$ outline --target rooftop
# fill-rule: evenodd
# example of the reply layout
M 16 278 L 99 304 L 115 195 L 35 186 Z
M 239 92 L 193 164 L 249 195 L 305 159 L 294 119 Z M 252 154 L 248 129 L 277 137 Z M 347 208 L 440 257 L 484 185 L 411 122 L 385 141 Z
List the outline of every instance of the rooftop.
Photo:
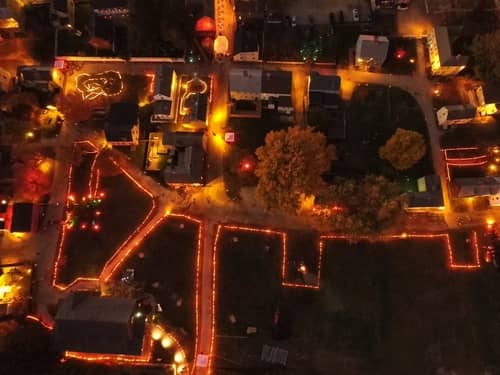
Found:
M 460 55 L 455 56 L 452 52 L 451 47 L 448 30 L 447 27 L 441 26 L 435 28 L 436 42 L 439 56 L 440 66 L 463 66 L 467 65 L 469 57 Z
M 116 103 L 111 103 L 105 127 L 106 140 L 110 141 L 129 141 L 132 139 L 131 130 L 138 122 L 138 105 L 134 103 L 120 102 Z
M 172 96 L 172 83 L 174 76 L 174 69 L 166 64 L 162 64 L 157 68 L 155 76 L 154 89 L 154 95 L 161 95 L 171 99 Z
M 165 183 L 172 183 L 199 184 L 203 183 L 204 164 L 205 156 L 203 148 L 203 132 L 165 132 L 163 139 L 163 145 L 170 145 L 175 147 L 175 151 L 172 158 L 171 163 L 167 165 L 162 173 Z
M 385 61 L 388 52 L 389 46 L 389 42 L 388 38 L 384 36 L 368 35 L 360 35 L 358 39 L 357 44 L 356 50 L 357 58 L 360 58 L 364 60 L 373 59 L 374 62 L 381 64 Z
M 64 350 L 76 351 L 90 353 L 131 354 L 139 355 L 141 351 L 144 332 L 144 322 L 132 323 L 132 317 L 137 309 L 137 300 L 129 298 L 109 297 L 101 297 L 95 293 L 83 292 L 74 292 L 64 299 L 56 314 L 54 335 L 59 347 Z
M 291 95 L 292 81 L 292 73 L 288 71 L 276 70 L 265 70 L 262 74 L 262 93 L 275 94 L 287 95 Z
M 34 203 L 14 203 L 13 207 L 13 211 L 10 232 L 19 232 L 24 233 L 31 232 L 33 220 Z
M 341 80 L 339 76 L 331 75 L 326 76 L 318 73 L 311 73 L 310 79 L 309 92 L 313 91 L 333 93 L 339 93 L 340 91 Z
M 448 112 L 447 117 L 448 120 L 456 120 L 460 119 L 473 118 L 476 114 L 477 108 L 471 105 L 448 105 L 450 106 L 445 106 Z
M 229 76 L 230 90 L 233 92 L 238 92 L 258 94 L 262 92 L 262 69 L 248 69 L 234 68 L 230 70 Z

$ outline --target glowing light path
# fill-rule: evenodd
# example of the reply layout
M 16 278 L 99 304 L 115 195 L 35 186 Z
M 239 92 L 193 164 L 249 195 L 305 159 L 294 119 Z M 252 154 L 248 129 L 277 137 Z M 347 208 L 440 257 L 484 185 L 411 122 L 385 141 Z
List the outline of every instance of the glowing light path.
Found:
M 281 285 L 285 287 L 308 288 L 314 290 L 319 290 L 321 281 L 321 267 L 325 245 L 326 241 L 335 240 L 364 240 L 374 242 L 382 242 L 399 241 L 407 239 L 432 240 L 440 240 L 444 242 L 445 249 L 448 260 L 448 266 L 450 270 L 474 271 L 481 267 L 479 251 L 478 237 L 475 231 L 471 233 L 473 257 L 472 263 L 459 263 L 455 260 L 456 256 L 448 233 L 411 234 L 403 233 L 399 235 L 390 235 L 375 237 L 355 237 L 344 235 L 324 235 L 320 236 L 319 247 L 319 260 L 317 268 L 317 285 L 312 285 L 286 283 L 287 246 L 287 233 L 270 229 L 264 229 L 233 225 L 225 225 L 221 224 L 217 226 L 216 233 L 213 245 L 212 262 L 212 298 L 211 305 L 212 309 L 211 322 L 212 323 L 208 363 L 208 374 L 213 374 L 213 361 L 215 346 L 216 326 L 217 278 L 217 271 L 218 251 L 220 244 L 220 237 L 223 231 L 235 231 L 252 232 L 269 236 L 276 236 L 281 238 L 282 250 L 282 259 L 281 272 L 282 280 Z

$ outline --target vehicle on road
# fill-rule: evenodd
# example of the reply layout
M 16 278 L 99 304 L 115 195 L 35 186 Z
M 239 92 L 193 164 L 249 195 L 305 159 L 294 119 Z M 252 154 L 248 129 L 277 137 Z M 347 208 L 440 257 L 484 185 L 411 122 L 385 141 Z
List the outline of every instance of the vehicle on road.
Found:
M 297 20 L 296 16 L 292 16 L 291 19 L 291 25 L 292 27 L 296 27 L 297 25 Z
M 358 22 L 360 21 L 359 10 L 356 8 L 355 7 L 352 11 L 352 15 L 353 19 L 354 22 Z

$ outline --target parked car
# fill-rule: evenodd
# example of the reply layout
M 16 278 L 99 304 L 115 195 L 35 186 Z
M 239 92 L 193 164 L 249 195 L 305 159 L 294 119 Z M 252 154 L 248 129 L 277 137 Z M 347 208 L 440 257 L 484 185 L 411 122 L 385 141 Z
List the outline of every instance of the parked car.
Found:
M 291 25 L 292 27 L 296 27 L 297 25 L 297 21 L 296 16 L 292 16 L 291 19 Z
M 400 3 L 396 5 L 396 9 L 400 11 L 408 10 L 409 6 L 407 3 Z
M 352 11 L 352 15 L 353 19 L 354 22 L 358 22 L 360 21 L 359 10 L 356 8 L 355 7 Z

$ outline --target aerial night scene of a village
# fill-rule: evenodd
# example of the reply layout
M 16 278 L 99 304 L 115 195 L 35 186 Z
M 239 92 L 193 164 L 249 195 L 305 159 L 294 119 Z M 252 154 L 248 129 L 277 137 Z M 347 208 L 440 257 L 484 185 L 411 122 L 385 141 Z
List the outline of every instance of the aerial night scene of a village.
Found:
M 500 0 L 0 0 L 0 375 L 500 375 Z

